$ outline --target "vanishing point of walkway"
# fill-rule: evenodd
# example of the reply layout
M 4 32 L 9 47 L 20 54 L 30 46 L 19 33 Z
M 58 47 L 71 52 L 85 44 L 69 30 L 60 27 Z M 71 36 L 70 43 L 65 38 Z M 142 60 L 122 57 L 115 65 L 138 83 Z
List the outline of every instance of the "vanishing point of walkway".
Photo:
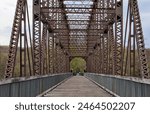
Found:
M 45 97 L 111 97 L 113 96 L 109 94 L 109 93 L 102 89 L 97 85 L 83 76 L 75 76 L 71 78 L 66 81 L 51 91 L 46 94 Z

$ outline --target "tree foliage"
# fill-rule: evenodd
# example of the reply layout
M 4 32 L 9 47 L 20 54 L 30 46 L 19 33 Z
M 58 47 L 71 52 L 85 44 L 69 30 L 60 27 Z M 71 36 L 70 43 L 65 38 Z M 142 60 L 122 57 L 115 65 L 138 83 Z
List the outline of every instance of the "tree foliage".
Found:
M 7 58 L 7 53 L 5 53 L 5 49 L 4 51 L 2 47 L 0 47 L 0 79 L 2 79 L 4 75 L 5 71 L 6 64 Z
M 83 73 L 86 69 L 86 62 L 83 58 L 77 57 L 73 59 L 72 59 L 71 63 L 70 61 L 71 70 L 76 73 L 82 72 Z

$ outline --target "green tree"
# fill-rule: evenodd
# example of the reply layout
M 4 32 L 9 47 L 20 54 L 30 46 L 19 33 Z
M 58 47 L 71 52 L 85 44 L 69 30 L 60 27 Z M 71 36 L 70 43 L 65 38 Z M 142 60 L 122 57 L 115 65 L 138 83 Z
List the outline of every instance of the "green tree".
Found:
M 0 78 L 1 80 L 4 76 L 6 64 L 7 58 L 6 54 L 2 53 L 2 50 L 0 48 Z
M 83 58 L 77 57 L 73 59 L 72 59 L 71 63 L 70 61 L 71 70 L 76 73 L 80 73 L 78 72 L 84 73 L 84 72 L 86 69 L 86 62 Z

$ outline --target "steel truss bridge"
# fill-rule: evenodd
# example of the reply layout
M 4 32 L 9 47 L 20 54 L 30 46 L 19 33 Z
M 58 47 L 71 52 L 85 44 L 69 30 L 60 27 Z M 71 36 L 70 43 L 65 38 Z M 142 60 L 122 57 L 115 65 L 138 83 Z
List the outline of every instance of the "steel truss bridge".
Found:
M 28 0 L 17 0 L 16 10 L 13 23 L 8 55 L 8 59 L 5 72 L 4 81 L 0 83 L 0 90 L 6 91 L 0 94 L 2 96 L 36 96 L 40 94 L 43 96 L 113 96 L 150 96 L 150 92 L 149 77 L 150 79 L 147 57 L 145 47 L 139 8 L 138 5 L 138 0 L 128 0 L 127 11 L 127 15 L 123 16 L 123 0 L 33 0 L 32 11 L 29 9 Z M 70 61 L 76 57 L 82 57 L 87 63 L 85 77 L 78 76 L 73 78 L 70 70 Z M 18 79 L 14 74 L 18 54 L 20 63 L 19 72 L 20 74 Z M 74 90 L 79 91 L 79 95 L 72 91 Z M 32 19 L 28 16 L 32 12 Z M 122 22 L 126 17 L 126 22 Z M 95 90 L 92 95 L 91 90 Z M 83 89 L 89 91 L 89 94 Z M 75 87 L 82 88 L 79 90 Z M 101 92 L 99 94 L 95 91 Z M 58 88 L 59 92 L 56 92 Z

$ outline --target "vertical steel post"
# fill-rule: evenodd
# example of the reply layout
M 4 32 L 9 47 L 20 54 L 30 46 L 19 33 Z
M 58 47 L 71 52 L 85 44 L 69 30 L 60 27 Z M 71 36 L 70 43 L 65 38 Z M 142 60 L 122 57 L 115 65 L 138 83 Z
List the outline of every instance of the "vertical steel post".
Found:
M 41 0 L 33 0 L 33 55 L 34 59 L 33 64 L 33 69 L 34 75 L 40 75 L 41 73 L 41 9 L 40 11 L 41 7 Z

